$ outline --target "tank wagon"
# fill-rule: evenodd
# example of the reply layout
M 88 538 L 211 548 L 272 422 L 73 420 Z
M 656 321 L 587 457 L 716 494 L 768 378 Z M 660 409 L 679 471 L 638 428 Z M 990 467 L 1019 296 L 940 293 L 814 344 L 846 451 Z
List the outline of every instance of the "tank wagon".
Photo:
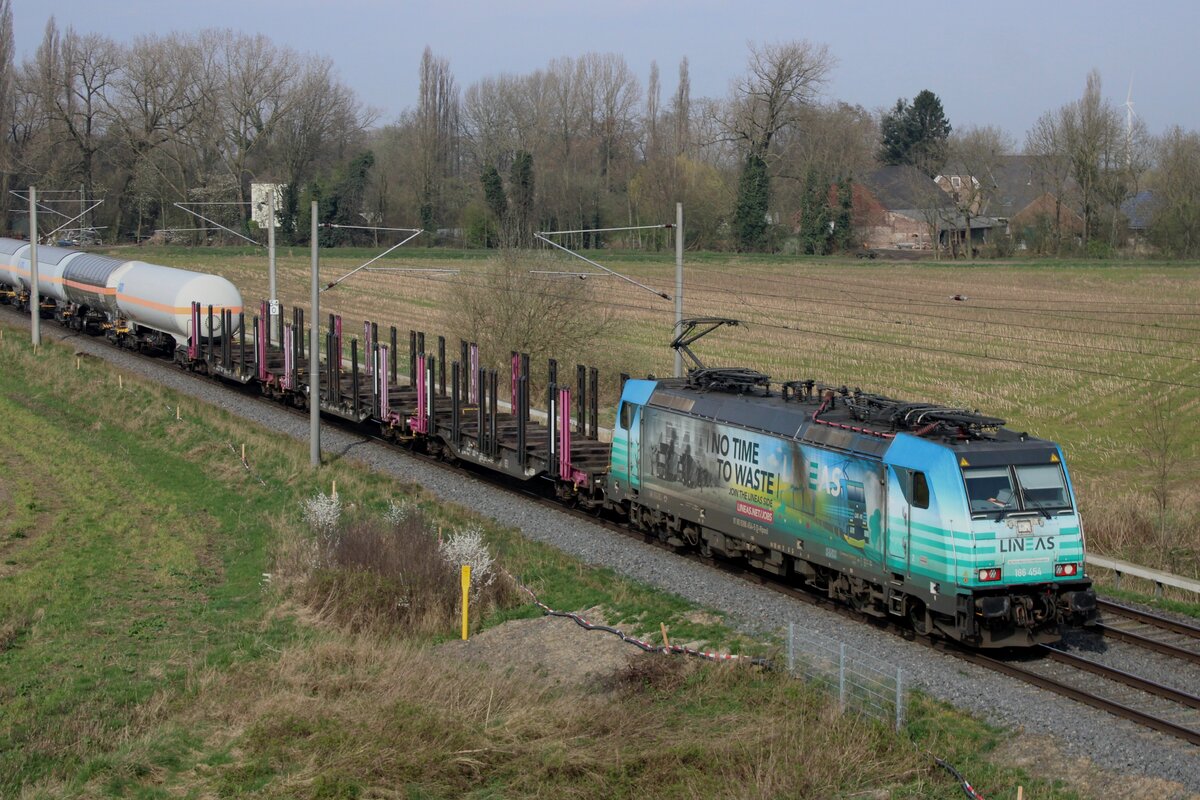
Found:
M 189 338 L 194 320 L 191 303 L 198 300 L 217 309 L 232 309 L 235 322 L 242 306 L 241 294 L 233 284 L 222 277 L 130 260 L 122 260 L 60 247 L 38 246 L 38 287 L 41 300 L 39 312 L 78 330 L 104 334 L 121 346 L 170 352 Z M 31 248 L 29 242 L 0 238 L 0 290 L 6 300 L 26 309 L 32 295 Z M 222 317 L 213 317 L 214 329 L 200 328 L 201 335 L 223 338 Z M 236 334 L 236 325 L 227 332 Z
M 367 320 L 356 337 L 332 314 L 319 353 L 310 352 L 303 310 L 273 317 L 264 301 L 246 322 L 237 290 L 222 279 L 135 262 L 81 260 L 76 252 L 38 248 L 44 264 L 40 281 L 59 320 L 94 333 L 125 320 L 151 341 L 160 334 L 177 342 L 173 356 L 180 367 L 259 387 L 270 398 L 378 429 L 384 438 L 456 463 L 461 461 L 545 488 L 561 502 L 615 517 L 673 547 L 733 559 L 817 589 L 874 617 L 907 619 L 918 633 L 944 636 L 978 648 L 1019 647 L 1058 640 L 1062 625 L 1085 623 L 1096 616 L 1096 597 L 1084 572 L 1084 534 L 1062 449 L 1052 442 L 1007 429 L 1003 420 L 964 409 L 908 402 L 808 380 L 779 383 L 752 369 L 706 368 L 689 350 L 690 343 L 733 319 L 686 319 L 672 345 L 694 362 L 685 378 L 636 380 L 624 375 L 611 442 L 600 436 L 598 370 L 577 365 L 573 375 L 550 360 L 544 382 L 546 415 L 533 410 L 529 356 L 513 351 L 507 376 L 481 366 L 478 345 L 461 340 L 456 353 L 440 335 L 428 349 L 424 332 L 408 331 L 406 376 L 399 369 L 403 344 L 394 326 L 386 333 Z M 1 301 L 29 297 L 25 243 L 0 239 L 0 282 L 11 287 Z

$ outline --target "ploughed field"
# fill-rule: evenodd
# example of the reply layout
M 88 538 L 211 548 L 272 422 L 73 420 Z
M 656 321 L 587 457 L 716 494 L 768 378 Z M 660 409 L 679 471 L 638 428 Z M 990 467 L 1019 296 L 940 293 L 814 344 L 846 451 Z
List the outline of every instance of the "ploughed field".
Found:
M 685 316 L 729 316 L 743 321 L 743 326 L 715 333 L 694 348 L 706 364 L 749 366 L 770 374 L 776 381 L 810 378 L 901 398 L 967 407 L 1007 419 L 1010 427 L 1063 443 L 1083 502 L 1093 508 L 1144 505 L 1163 474 L 1171 474 L 1172 508 L 1192 509 L 1200 421 L 1200 269 L 1193 263 L 1032 261 L 998 262 L 898 262 L 688 253 L 685 259 Z M 498 306 L 513 299 L 491 285 L 487 272 L 498 268 L 487 252 L 408 247 L 377 262 L 376 266 L 457 269 L 457 274 L 422 272 L 360 272 L 322 296 L 322 314 L 341 313 L 353 334 L 364 319 L 446 337 L 452 346 L 471 331 L 461 298 L 493 292 Z M 608 318 L 604 331 L 578 360 L 599 366 L 611 420 L 617 373 L 670 375 L 673 303 L 612 276 L 590 275 L 581 314 Z M 238 285 L 249 305 L 267 294 L 266 250 L 130 248 L 128 256 L 222 274 Z M 664 293 L 674 292 L 674 254 L 585 251 L 602 264 Z M 280 248 L 277 293 L 286 306 L 308 305 L 310 261 L 307 248 Z M 322 253 L 322 282 L 332 281 L 381 252 L 369 249 L 330 249 Z M 575 296 L 580 278 L 529 274 L 522 295 Z M 598 273 L 584 262 L 565 257 L 530 259 L 530 269 Z

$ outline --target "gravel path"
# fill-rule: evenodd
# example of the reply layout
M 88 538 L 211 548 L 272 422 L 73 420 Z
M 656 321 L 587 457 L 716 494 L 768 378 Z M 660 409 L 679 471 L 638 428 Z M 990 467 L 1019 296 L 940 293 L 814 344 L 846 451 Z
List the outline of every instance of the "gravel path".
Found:
M 441 499 L 462 505 L 520 530 L 531 539 L 551 544 L 587 563 L 607 566 L 626 576 L 675 593 L 699 605 L 724 611 L 731 623 L 752 636 L 778 635 L 792 621 L 798 629 L 831 638 L 878 657 L 884 664 L 904 668 L 906 681 L 935 697 L 972 712 L 993 723 L 1053 737 L 1065 755 L 1090 758 L 1100 768 L 1119 774 L 1146 775 L 1180 783 L 1177 793 L 1158 797 L 1200 797 L 1200 749 L 971 665 L 821 609 L 814 608 L 612 533 L 574 517 L 538 506 L 464 474 L 453 474 L 409 457 L 398 451 L 327 427 L 323 429 L 323 447 L 329 452 L 348 453 L 371 468 L 421 485 Z M 150 363 L 91 338 L 71 336 L 74 347 L 267 428 L 306 441 L 308 420 L 259 403 L 246 403 L 235 394 L 183 374 L 171 365 Z M 43 322 L 43 337 L 66 338 L 65 332 L 52 323 Z M 10 309 L 2 308 L 3 319 L 10 324 L 29 324 Z

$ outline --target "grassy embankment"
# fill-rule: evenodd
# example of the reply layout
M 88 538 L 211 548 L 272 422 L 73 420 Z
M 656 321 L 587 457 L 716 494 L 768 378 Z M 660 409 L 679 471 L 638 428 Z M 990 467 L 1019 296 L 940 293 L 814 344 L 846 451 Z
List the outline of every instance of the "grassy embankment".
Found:
M 289 591 L 263 580 L 304 537 L 299 504 L 336 479 L 340 494 L 369 517 L 397 498 L 419 503 L 431 523 L 449 528 L 480 523 L 462 510 L 437 506 L 419 492 L 339 460 L 312 474 L 305 448 L 126 376 L 123 390 L 109 365 L 85 358 L 78 368 L 69 348 L 49 344 L 37 357 L 11 328 L 0 342 L 0 410 L 7 424 L 0 460 L 0 796 L 92 797 L 241 796 L 312 797 L 680 796 L 836 796 L 956 797 L 959 790 L 906 740 L 877 725 L 837 714 L 822 691 L 774 675 L 728 668 L 628 672 L 606 688 L 559 686 L 518 670 L 480 669 L 433 648 L 437 636 L 349 632 L 344 597 L 325 595 L 323 613 L 301 603 L 328 573 L 293 576 Z M 674 637 L 742 648 L 739 637 L 682 601 L 575 562 L 490 524 L 487 537 L 505 567 L 522 575 L 555 607 L 602 608 L 610 619 L 648 632 L 667 622 Z M 908 736 L 959 765 L 990 796 L 1024 783 L 1038 799 L 1073 797 L 987 759 L 1003 735 L 920 698 L 909 711 Z M 498 614 L 486 624 L 537 613 L 524 606 Z M 251 473 L 239 461 L 240 444 L 246 443 Z
M 1010 427 L 1061 442 L 1069 455 L 1090 541 L 1097 551 L 1200 577 L 1200 482 L 1200 412 L 1200 377 L 1200 272 L 1193 263 L 1037 261 L 987 262 L 866 262 L 857 260 L 688 253 L 686 261 L 685 314 L 739 317 L 748 324 L 707 338 L 695 348 L 708 363 L 749 365 L 782 380 L 806 377 L 904 398 L 968 407 L 1008 419 Z M 380 264 L 459 268 L 459 275 L 361 272 L 322 298 L 322 311 L 343 314 L 352 336 L 364 318 L 400 328 L 403 343 L 410 328 L 447 336 L 452 351 L 466 327 L 461 315 L 461 294 L 478 288 L 489 265 L 486 252 L 414 248 L 396 252 Z M 562 364 L 582 362 L 600 365 L 610 415 L 618 373 L 670 375 L 672 304 L 627 283 L 592 277 L 589 313 L 609 315 L 608 333 L 583 354 L 557 353 Z M 266 294 L 267 280 L 264 252 L 247 249 L 124 248 L 124 255 L 223 273 L 237 284 L 249 302 Z M 602 252 L 600 261 L 658 289 L 674 291 L 673 255 Z M 284 249 L 279 262 L 279 295 L 287 306 L 308 304 L 308 250 Z M 343 249 L 323 253 L 322 279 L 340 277 L 379 251 Z M 562 292 L 555 278 L 530 280 L 529 291 Z M 1153 495 L 1167 474 L 1166 515 Z M 579 261 L 564 260 L 560 269 L 591 269 Z

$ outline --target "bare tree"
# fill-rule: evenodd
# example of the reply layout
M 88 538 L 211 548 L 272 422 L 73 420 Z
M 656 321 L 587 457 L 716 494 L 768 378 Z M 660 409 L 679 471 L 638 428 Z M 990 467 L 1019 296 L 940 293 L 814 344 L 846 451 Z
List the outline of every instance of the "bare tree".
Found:
M 688 154 L 691 140 L 691 128 L 690 124 L 691 108 L 689 62 L 685 56 L 681 61 L 679 67 L 679 77 L 672 108 L 674 119 L 674 139 L 675 155 L 680 156 Z
M 724 126 L 729 136 L 744 146 L 748 152 L 766 159 L 776 135 L 800 121 L 804 108 L 814 102 L 836 60 L 825 45 L 801 40 L 778 44 L 750 45 L 750 55 L 747 72 L 736 82 Z
M 473 172 L 477 173 L 487 166 L 493 166 L 501 170 L 507 168 L 507 160 L 518 147 L 517 141 L 519 96 L 521 95 L 520 78 L 508 75 L 502 75 L 496 78 L 486 78 L 469 86 L 463 95 L 461 109 L 461 131 L 465 147 L 464 155 Z
M 1071 174 L 1071 166 L 1064 122 L 1064 110 L 1048 112 L 1041 115 L 1026 136 L 1026 153 L 1035 157 L 1035 177 L 1043 191 L 1051 193 L 1056 204 L 1053 225 L 1056 255 L 1061 255 L 1064 197 Z
M 690 155 L 692 138 L 690 82 L 689 65 L 688 59 L 685 57 L 680 60 L 678 81 L 672 105 L 673 125 L 673 157 L 671 161 L 671 183 L 672 197 L 678 201 L 683 195 L 682 183 L 683 159 Z
M 1121 208 L 1125 201 L 1138 194 L 1143 178 L 1150 168 L 1153 157 L 1153 142 L 1142 119 L 1132 118 L 1114 141 L 1114 145 L 1105 152 L 1103 169 L 1098 194 L 1109 215 L 1109 247 L 1116 248 L 1120 245 L 1125 221 Z
M 615 168 L 620 163 L 632 163 L 636 134 L 636 108 L 641 96 L 641 89 L 635 77 L 622 56 L 614 54 L 588 54 L 581 58 L 585 79 L 591 92 L 592 126 L 598 139 L 600 168 L 606 192 L 612 187 Z
M 534 363 L 543 363 L 547 357 L 595 358 L 600 352 L 602 335 L 611 323 L 611 316 L 605 307 L 594 302 L 591 282 L 574 279 L 554 281 L 531 275 L 530 269 L 554 269 L 559 262 L 546 254 L 535 254 L 514 250 L 504 250 L 485 264 L 485 271 L 475 275 L 471 281 L 448 287 L 454 301 L 445 303 L 446 327 L 478 343 L 481 351 L 481 362 L 494 368 L 503 368 L 512 349 L 528 353 Z
M 1152 241 L 1165 252 L 1176 257 L 1193 258 L 1200 254 L 1200 133 L 1184 130 L 1175 126 L 1160 138 L 1157 149 L 1158 167 L 1149 180 L 1156 196 L 1150 231 Z
M 793 186 L 802 186 L 810 174 L 816 174 L 829 182 L 874 168 L 874 153 L 878 136 L 878 125 L 875 116 L 863 107 L 834 102 L 807 106 L 802 111 L 797 125 L 779 134 L 777 138 L 779 151 L 777 176 L 785 179 Z M 785 189 L 781 197 L 786 198 L 791 196 Z
M 294 97 L 290 90 L 298 69 L 298 57 L 292 50 L 276 48 L 264 35 L 249 36 L 231 31 L 210 33 L 209 42 L 217 42 L 215 70 L 215 96 L 208 98 L 207 113 L 212 115 L 217 153 L 227 173 L 236 184 L 236 199 L 241 203 L 243 223 L 249 219 L 250 210 L 247 203 L 251 168 L 255 159 L 263 157 L 273 135 Z
M 154 198 L 163 195 L 161 185 L 171 182 L 158 156 L 159 149 L 171 142 L 178 142 L 185 131 L 199 119 L 203 103 L 200 76 L 202 63 L 199 41 L 194 37 L 172 34 L 164 37 L 148 36 L 138 38 L 120 53 L 123 68 L 114 78 L 112 90 L 106 98 L 111 121 L 110 132 L 118 147 L 114 148 L 115 160 L 125 172 L 117 185 L 116 219 L 120 222 L 131 207 L 137 207 L 137 232 L 140 239 L 144 213 Z
M 648 160 L 657 156 L 660 149 L 658 125 L 660 116 L 659 107 L 661 96 L 658 62 L 652 60 L 647 88 L 646 99 L 646 109 L 644 125 L 645 138 L 643 152 L 644 157 Z
M 419 97 L 415 119 L 420 162 L 420 213 L 422 225 L 428 231 L 435 230 L 442 213 L 444 197 L 442 191 L 445 180 L 457 172 L 457 153 L 456 149 L 459 120 L 459 92 L 447 60 L 433 55 L 428 45 L 423 52 L 420 68 Z
M 546 69 L 539 97 L 546 110 L 547 135 L 544 151 L 528 150 L 539 163 L 554 163 L 557 169 L 542 178 L 543 201 L 547 215 L 562 223 L 564 227 L 581 228 L 589 197 L 595 197 L 595 190 L 589 191 L 586 185 L 588 175 L 598 182 L 598 170 L 588 168 L 594 154 L 594 139 L 586 134 L 591 117 L 588 108 L 593 97 L 585 91 L 584 71 L 581 65 L 572 58 L 553 59 Z M 582 238 L 578 239 L 571 244 L 582 246 Z
M 1149 492 L 1154 501 L 1158 517 L 1159 555 L 1165 563 L 1169 554 L 1171 537 L 1168 520 L 1174 489 L 1178 481 L 1178 471 L 1185 461 L 1182 436 L 1174 410 L 1176 405 L 1169 396 L 1151 395 L 1146 397 L 1134 427 L 1139 449 L 1149 480 Z
M 1095 232 L 1104 182 L 1119 163 L 1122 152 L 1123 139 L 1119 114 L 1113 106 L 1104 99 L 1101 93 L 1101 79 L 1098 71 L 1092 70 L 1088 75 L 1084 94 L 1080 100 L 1065 107 L 1062 114 L 1063 134 L 1074 177 L 1079 187 L 1082 202 L 1084 223 L 1083 238 L 1085 244 L 1090 241 Z
M 734 223 L 740 249 L 758 249 L 763 245 L 766 229 L 766 216 L 770 206 L 770 181 L 769 162 L 775 137 L 800 122 L 803 109 L 814 102 L 835 62 L 827 46 L 801 40 L 777 44 L 751 45 L 747 72 L 735 85 L 722 125 L 728 138 L 739 146 L 744 158 Z
M 322 166 L 327 168 L 344 159 L 352 144 L 360 140 L 364 129 L 370 122 L 370 113 L 362 109 L 353 92 L 335 77 L 333 64 L 328 58 L 313 58 L 307 59 L 289 90 L 291 95 L 278 123 L 268 168 L 275 171 L 278 182 L 285 183 L 284 206 L 280 211 L 285 237 L 294 235 L 301 186 L 314 177 L 314 172 Z
M 972 256 L 971 223 L 973 218 L 987 214 L 996 183 L 995 175 L 1005 157 L 1015 149 L 1015 143 L 1007 133 L 993 126 L 973 127 L 955 130 L 949 141 L 949 155 L 944 177 L 950 178 L 950 186 L 942 185 L 954 200 L 958 214 L 963 220 L 966 239 L 965 256 Z M 953 179 L 958 179 L 958 186 L 954 186 Z
M 42 43 L 35 56 L 37 83 L 35 90 L 42 95 L 42 109 L 48 115 L 53 142 L 64 145 L 61 153 L 70 163 L 70 176 L 79 180 L 88 196 L 95 196 L 97 155 L 101 149 L 109 120 L 107 96 L 111 82 L 118 70 L 117 46 L 111 40 L 95 34 L 81 35 L 69 28 L 60 36 L 53 18 L 47 24 Z

